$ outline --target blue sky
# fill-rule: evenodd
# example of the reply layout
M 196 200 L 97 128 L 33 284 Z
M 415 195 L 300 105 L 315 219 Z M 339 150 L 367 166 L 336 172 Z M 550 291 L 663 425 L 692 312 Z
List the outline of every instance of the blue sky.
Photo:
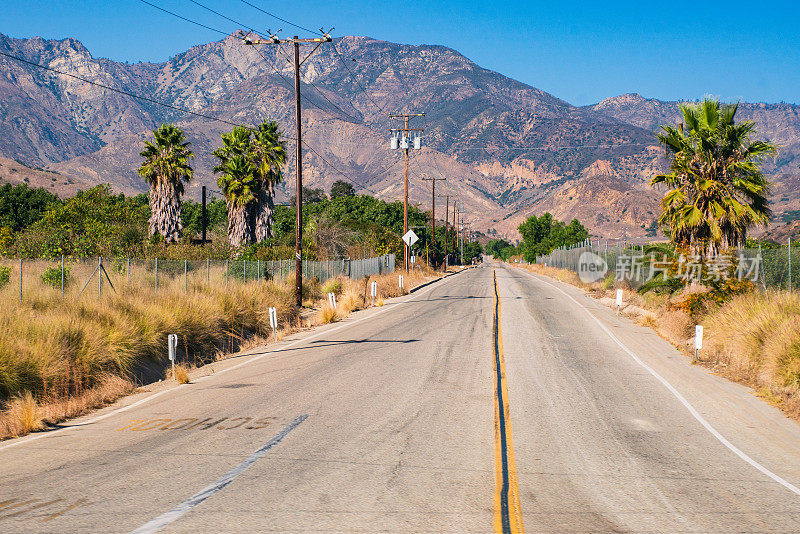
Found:
M 728 100 L 800 103 L 800 2 L 693 2 L 651 3 L 647 2 L 471 1 L 406 0 L 402 2 L 294 0 L 290 2 L 247 0 L 251 3 L 307 28 L 335 27 L 334 35 L 361 35 L 410 44 L 441 44 L 456 49 L 479 64 L 549 92 L 573 104 L 584 105 L 629 91 L 663 99 L 694 99 L 709 95 Z M 219 39 L 219 34 L 190 25 L 160 12 L 138 0 L 8 1 L 0 14 L 0 32 L 15 37 L 78 38 L 97 56 L 129 61 L 162 61 L 194 44 Z M 197 0 L 235 19 L 245 20 L 257 28 L 283 29 L 282 35 L 290 36 L 297 30 L 254 9 L 239 0 Z M 232 31 L 236 26 L 186 0 L 149 0 L 154 3 L 214 27 Z

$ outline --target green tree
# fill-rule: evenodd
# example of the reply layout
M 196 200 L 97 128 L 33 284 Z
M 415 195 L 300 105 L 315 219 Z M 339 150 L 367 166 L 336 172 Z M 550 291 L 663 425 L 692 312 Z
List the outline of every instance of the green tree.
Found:
M 303 202 L 304 206 L 310 204 L 315 204 L 324 202 L 328 200 L 327 196 L 322 188 L 311 188 L 303 187 Z M 296 205 L 296 195 L 292 195 L 289 200 L 289 204 L 293 206 Z
M 355 196 L 356 192 L 352 184 L 349 183 L 342 180 L 336 180 L 332 185 L 330 191 L 330 197 L 332 200 L 339 197 L 350 197 Z
M 163 124 L 153 132 L 155 143 L 145 141 L 145 148 L 140 155 L 145 159 L 138 171 L 139 175 L 146 179 L 150 185 L 149 197 L 151 212 L 149 224 L 149 235 L 161 234 L 167 244 L 176 242 L 182 237 L 181 196 L 184 192 L 184 186 L 193 178 L 193 170 L 189 163 L 193 155 L 183 131 L 171 124 Z
M 141 253 L 150 214 L 147 197 L 143 195 L 128 197 L 113 194 L 107 185 L 99 185 L 53 206 L 41 219 L 22 232 L 16 242 L 14 252 L 20 256 L 38 258 L 42 257 L 55 258 L 63 254 L 69 256 L 135 256 Z
M 534 262 L 537 256 L 549 254 L 558 247 L 569 246 L 580 243 L 589 237 L 588 230 L 575 218 L 567 225 L 557 220 L 548 212 L 538 218 L 534 215 L 530 217 L 517 228 L 524 239 L 520 247 L 526 262 Z
M 18 232 L 28 227 L 40 219 L 45 212 L 61 203 L 58 197 L 42 188 L 30 188 L 27 184 L 13 185 L 7 183 L 0 187 L 0 227 L 7 227 L 14 232 Z
M 507 259 L 503 257 L 503 251 L 507 248 L 512 246 L 508 241 L 501 239 L 495 239 L 489 241 L 486 246 L 485 250 L 487 254 L 491 254 L 495 259 Z
M 747 230 L 757 225 L 768 225 L 771 215 L 767 200 L 770 184 L 761 173 L 759 165 L 766 156 L 775 153 L 776 147 L 770 142 L 749 140 L 755 129 L 754 123 L 749 121 L 736 124 L 735 117 L 738 105 L 720 105 L 718 101 L 706 100 L 697 105 L 681 106 L 684 122 L 680 127 L 662 126 L 663 132 L 658 138 L 672 156 L 671 173 L 656 176 L 651 182 L 654 186 L 664 184 L 669 188 L 662 201 L 662 213 L 658 222 L 668 230 L 671 239 L 676 245 L 704 255 L 714 255 L 725 249 L 745 244 Z

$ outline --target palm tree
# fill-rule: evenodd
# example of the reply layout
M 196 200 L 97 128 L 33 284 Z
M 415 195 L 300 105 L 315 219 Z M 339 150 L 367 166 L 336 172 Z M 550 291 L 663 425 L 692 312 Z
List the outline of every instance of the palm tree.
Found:
M 257 201 L 254 205 L 254 236 L 257 243 L 272 236 L 275 186 L 282 181 L 282 169 L 286 159 L 286 147 L 277 123 L 273 121 L 269 123 L 265 120 L 256 130 L 252 147 L 252 159 L 257 168 L 258 188 Z
M 744 245 L 748 228 L 758 225 L 767 225 L 771 215 L 767 200 L 770 184 L 761 173 L 759 165 L 766 156 L 775 152 L 775 145 L 762 141 L 749 141 L 754 129 L 754 122 L 735 123 L 734 118 L 739 105 L 720 105 L 717 101 L 705 100 L 698 105 L 681 106 L 684 122 L 679 128 L 665 126 L 658 138 L 672 156 L 671 173 L 659 175 L 652 179 L 651 185 L 664 184 L 670 188 L 662 200 L 662 213 L 658 222 L 668 229 L 674 244 L 704 255 L 714 255 L 727 248 Z
M 257 184 L 254 176 L 256 169 L 245 154 L 233 154 L 213 170 L 222 173 L 217 182 L 226 199 L 228 211 L 228 238 L 231 245 L 235 248 L 239 248 L 252 240 L 252 230 L 248 206 L 254 201 L 257 188 Z
M 138 170 L 139 175 L 146 179 L 150 185 L 149 200 L 151 215 L 149 222 L 149 235 L 161 234 L 166 243 L 176 242 L 182 237 L 181 203 L 180 197 L 184 192 L 184 186 L 193 178 L 193 170 L 188 161 L 194 156 L 182 130 L 171 124 L 163 124 L 153 132 L 155 143 L 146 140 L 145 148 L 140 154 L 145 160 Z
M 252 242 L 254 238 L 251 212 L 251 206 L 257 193 L 254 174 L 255 170 L 250 163 L 249 157 L 251 150 L 251 129 L 244 127 L 235 127 L 232 132 L 222 134 L 223 146 L 216 149 L 212 154 L 219 159 L 219 164 L 213 168 L 215 173 L 224 173 L 218 179 L 218 185 L 226 198 L 228 209 L 228 234 L 231 245 L 237 248 L 246 243 Z M 250 176 L 243 175 L 245 171 L 250 172 Z M 232 163 L 235 158 L 237 163 Z

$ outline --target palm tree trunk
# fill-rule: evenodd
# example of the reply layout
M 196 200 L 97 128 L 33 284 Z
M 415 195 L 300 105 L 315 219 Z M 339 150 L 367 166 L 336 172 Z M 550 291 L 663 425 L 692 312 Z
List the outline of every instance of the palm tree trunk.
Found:
M 238 248 L 250 242 L 251 232 L 248 209 L 244 206 L 239 206 L 238 204 L 228 202 L 228 238 L 230 243 L 233 248 Z
M 181 203 L 179 195 L 173 186 L 162 180 L 150 189 L 149 200 L 151 211 L 151 216 L 149 220 L 149 235 L 160 234 L 167 244 L 178 242 L 182 236 Z
M 260 243 L 266 239 L 273 237 L 272 227 L 274 220 L 274 189 L 271 185 L 269 188 L 262 188 L 259 192 L 257 201 L 254 206 L 256 211 L 254 225 L 255 241 Z

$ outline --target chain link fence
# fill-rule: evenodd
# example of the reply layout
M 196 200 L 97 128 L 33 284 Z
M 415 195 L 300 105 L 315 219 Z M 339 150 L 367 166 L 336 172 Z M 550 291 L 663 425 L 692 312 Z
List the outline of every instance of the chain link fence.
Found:
M 755 264 L 752 274 L 756 282 L 764 288 L 791 290 L 796 291 L 800 289 L 800 250 L 795 242 L 788 242 L 787 246 L 775 248 L 745 248 L 736 250 L 735 255 L 752 259 Z M 627 267 L 622 265 L 620 259 L 645 256 L 645 245 L 633 245 L 611 244 L 601 241 L 594 242 L 586 240 L 588 242 L 558 249 L 547 255 L 537 256 L 535 263 L 570 270 L 579 273 L 581 255 L 588 251 L 602 258 L 610 274 L 619 274 L 620 270 Z M 653 259 L 658 259 L 659 254 L 655 254 Z M 633 280 L 633 286 L 639 285 Z
M 21 300 L 27 295 L 32 298 L 44 291 L 55 291 L 65 295 L 77 295 L 92 294 L 100 297 L 106 292 L 113 292 L 121 285 L 136 283 L 152 289 L 156 294 L 167 289 L 188 291 L 197 286 L 215 286 L 272 280 L 283 280 L 295 271 L 295 260 L 179 260 L 157 259 L 145 260 L 130 258 L 62 258 L 57 260 L 0 258 L 0 290 L 4 293 L 16 292 Z M 314 279 L 321 283 L 340 275 L 356 279 L 393 272 L 395 268 L 395 254 L 389 254 L 374 258 L 319 261 L 302 260 L 303 278 Z

